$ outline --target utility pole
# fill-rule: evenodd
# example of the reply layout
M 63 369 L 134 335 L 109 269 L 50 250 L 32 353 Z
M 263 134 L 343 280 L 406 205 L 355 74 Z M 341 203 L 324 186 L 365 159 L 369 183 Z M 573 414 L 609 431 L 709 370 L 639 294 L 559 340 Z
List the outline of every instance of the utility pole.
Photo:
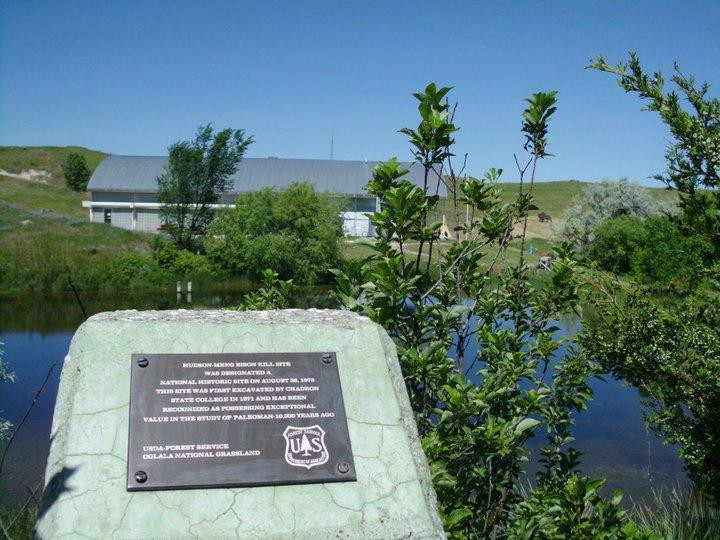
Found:
M 334 136 L 331 132 L 330 151 L 330 160 L 333 160 L 334 158 Z

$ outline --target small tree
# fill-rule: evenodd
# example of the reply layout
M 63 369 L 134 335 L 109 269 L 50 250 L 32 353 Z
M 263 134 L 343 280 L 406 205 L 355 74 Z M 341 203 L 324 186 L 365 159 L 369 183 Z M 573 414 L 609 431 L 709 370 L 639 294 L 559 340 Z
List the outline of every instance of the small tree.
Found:
M 313 187 L 306 183 L 295 183 L 282 190 L 268 189 L 242 194 L 235 200 L 235 208 L 220 212 L 210 227 L 205 246 L 208 255 L 218 266 L 229 272 L 254 278 L 260 278 L 264 269 L 271 269 L 282 279 L 291 279 L 298 284 L 313 284 L 326 277 L 329 269 L 339 264 L 341 257 L 342 224 L 337 201 L 327 194 L 317 193 Z
M 212 125 L 200 127 L 194 140 L 175 143 L 169 149 L 169 162 L 164 174 L 157 178 L 159 191 L 158 199 L 161 204 L 160 215 L 164 228 L 171 235 L 178 247 L 191 250 L 196 244 L 196 239 L 204 234 L 213 217 L 212 205 L 218 202 L 221 194 L 226 193 L 232 185 L 231 177 L 245 153 L 247 148 L 253 141 L 253 137 L 246 137 L 243 130 L 226 129 L 213 135 Z
M 62 167 L 63 173 L 67 186 L 71 189 L 78 192 L 82 192 L 86 191 L 88 182 L 90 178 L 91 173 L 86 163 L 85 159 L 82 155 L 75 153 L 71 153 L 67 157 L 65 162 Z
M 671 79 L 678 91 L 666 91 L 663 73 L 656 72 L 651 75 L 643 69 L 636 53 L 631 52 L 627 63 L 620 62 L 615 66 L 610 65 L 602 55 L 591 61 L 587 67 L 616 75 L 620 86 L 627 92 L 634 93 L 647 103 L 645 110 L 656 112 L 669 129 L 674 140 L 668 147 L 666 153 L 666 173 L 654 175 L 655 179 L 680 192 L 680 207 L 682 211 L 676 220 L 688 233 L 708 236 L 715 246 L 716 256 L 720 255 L 720 190 L 720 130 L 720 99 L 708 97 L 709 85 L 705 83 L 698 85 L 694 77 L 683 74 L 676 63 Z M 682 103 L 681 96 L 687 103 L 687 107 Z
M 602 222 L 594 231 L 594 238 L 588 245 L 586 251 L 588 258 L 596 262 L 600 268 L 614 273 L 623 274 L 630 272 L 633 258 L 637 252 L 644 246 L 647 240 L 647 234 L 640 219 L 635 216 L 623 216 Z
M 261 310 L 276 310 L 288 308 L 294 289 L 292 280 L 283 281 L 278 279 L 278 274 L 271 269 L 267 269 L 262 272 L 261 282 L 263 287 L 244 295 L 240 303 L 235 307 L 238 311 Z
M 603 480 L 582 477 L 575 471 L 580 454 L 569 446 L 574 414 L 584 409 L 592 394 L 586 379 L 594 373 L 595 364 L 570 346 L 561 354 L 563 339 L 556 335 L 553 320 L 578 307 L 578 277 L 567 246 L 559 249 L 547 279 L 537 280 L 523 258 L 522 245 L 531 208 L 536 166 L 547 154 L 549 120 L 555 111 L 556 92 L 538 93 L 529 98 L 521 122 L 527 156 L 516 158 L 522 186 L 513 204 L 503 204 L 497 182 L 500 171 L 493 169 L 481 179 L 467 178 L 453 162 L 454 112 L 446 98 L 450 90 L 431 84 L 417 94 L 420 123 L 416 129 L 404 128 L 425 178 L 422 187 L 411 183 L 397 159 L 378 165 L 366 189 L 380 199 L 380 210 L 369 217 L 378 234 L 371 258 L 349 262 L 336 273 L 338 285 L 334 295 L 346 308 L 361 312 L 385 328 L 394 339 L 424 449 L 429 461 L 446 531 L 451 538 L 602 538 L 634 536 L 636 529 L 623 529 L 619 495 L 607 502 L 596 493 Z M 454 238 L 441 242 L 441 222 L 429 222 L 439 202 L 438 187 L 446 183 L 456 215 L 468 205 L 471 218 L 459 225 Z M 542 424 L 549 440 L 542 451 L 544 466 L 534 488 L 521 489 L 522 463 L 529 456 L 528 441 Z M 501 267 L 516 230 L 520 230 L 520 263 Z
M 697 488 L 712 496 L 716 505 L 720 499 L 720 424 L 717 412 L 720 408 L 720 303 L 717 291 L 699 289 L 691 296 L 659 300 L 637 286 L 618 295 L 618 282 L 596 277 L 589 281 L 600 324 L 586 328 L 579 340 L 586 351 L 600 362 L 606 370 L 642 390 L 641 397 L 649 406 L 645 418 L 651 428 L 669 442 L 681 445 L 680 453 Z M 697 86 L 694 78 L 683 75 L 677 66 L 672 80 L 678 91 L 665 91 L 662 73 L 647 74 L 642 68 L 636 54 L 631 52 L 629 62 L 611 66 L 601 55 L 587 67 L 614 74 L 623 89 L 640 97 L 647 103 L 646 109 L 658 113 L 675 139 L 666 152 L 667 171 L 654 177 L 680 193 L 680 214 L 671 221 L 653 217 L 645 223 L 647 242 L 634 256 L 633 271 L 646 281 L 681 286 L 690 290 L 700 284 L 710 289 L 719 287 L 720 221 L 720 100 L 708 98 L 708 84 Z M 680 95 L 684 97 L 688 105 L 682 104 Z

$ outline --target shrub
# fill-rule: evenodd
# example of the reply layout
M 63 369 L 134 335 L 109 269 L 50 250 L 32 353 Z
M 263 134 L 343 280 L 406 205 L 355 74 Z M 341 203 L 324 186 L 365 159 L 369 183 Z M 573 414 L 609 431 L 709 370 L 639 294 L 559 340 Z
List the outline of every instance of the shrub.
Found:
M 284 309 L 288 307 L 294 288 L 291 280 L 284 281 L 277 279 L 278 274 L 271 270 L 267 269 L 262 272 L 262 287 L 254 291 L 244 295 L 241 301 L 235 308 L 240 311 L 257 310 L 273 310 Z
M 623 216 L 636 216 L 643 219 L 662 213 L 670 213 L 674 211 L 674 205 L 655 200 L 645 188 L 623 178 L 616 182 L 605 180 L 599 183 L 590 185 L 584 189 L 582 194 L 574 198 L 565 213 L 565 222 L 560 232 L 561 236 L 579 247 L 583 247 L 593 240 L 596 228 L 607 220 Z
M 144 273 L 154 265 L 150 257 L 141 255 L 130 250 L 129 252 L 122 252 L 109 258 L 107 266 L 107 281 L 111 288 L 130 288 L 137 276 Z
M 588 258 L 596 262 L 602 269 L 616 273 L 628 273 L 631 268 L 631 263 L 635 254 L 646 242 L 647 234 L 641 220 L 634 216 L 625 216 L 605 221 L 594 230 L 594 237 L 587 247 L 586 252 Z
M 160 236 L 153 237 L 151 244 L 153 255 L 158 266 L 166 270 L 175 278 L 192 279 L 203 279 L 217 275 L 217 270 L 210 260 L 206 256 L 178 248 L 171 242 Z
M 503 204 L 497 182 L 500 171 L 492 170 L 482 179 L 459 178 L 451 164 L 455 110 L 445 98 L 450 89 L 431 84 L 416 94 L 421 121 L 416 129 L 404 129 L 428 181 L 421 187 L 411 182 L 397 159 L 377 165 L 367 189 L 380 199 L 380 210 L 369 217 L 378 234 L 371 256 L 336 270 L 337 290 L 332 294 L 348 309 L 360 312 L 384 327 L 394 340 L 424 451 L 428 458 L 446 532 L 449 538 L 635 538 L 648 537 L 625 519 L 618 494 L 608 501 L 596 493 L 603 480 L 581 477 L 576 471 L 580 453 L 569 447 L 575 415 L 585 409 L 593 393 L 588 382 L 598 366 L 556 334 L 552 321 L 578 307 L 578 274 L 568 246 L 559 247 L 547 278 L 535 284 L 533 272 L 523 259 L 524 235 L 520 237 L 520 262 L 499 270 L 496 265 L 518 230 L 526 230 L 537 163 L 546 156 L 548 125 L 555 108 L 555 92 L 533 94 L 522 117 L 528 155 L 517 162 L 521 179 L 529 177 L 512 204 Z M 442 180 L 452 187 L 452 205 L 457 213 L 468 205 L 476 218 L 463 223 L 440 249 L 441 223 L 429 221 L 439 205 L 436 187 Z M 528 440 L 540 431 L 546 434 L 541 468 L 532 487 L 522 491 L 523 462 L 529 458 Z
M 68 289 L 68 282 L 70 278 L 78 289 L 85 290 L 147 288 L 165 285 L 173 281 L 169 272 L 159 267 L 150 256 L 137 252 L 129 246 L 110 246 L 90 247 L 59 242 L 46 232 L 25 234 L 12 233 L 5 236 L 0 247 L 0 260 L 4 261 L 2 273 L 0 277 L 3 288 L 7 290 L 63 291 Z
M 266 268 L 277 273 L 280 279 L 291 279 L 298 283 L 311 284 L 319 281 L 325 277 L 329 268 L 337 265 L 341 258 L 342 227 L 338 205 L 329 195 L 317 193 L 308 183 L 295 183 L 282 190 L 267 189 L 240 195 L 235 203 L 235 208 L 219 212 L 211 226 L 205 244 L 206 251 L 211 260 L 224 270 L 258 279 Z
M 671 443 L 680 445 L 679 454 L 684 460 L 691 477 L 699 488 L 719 498 L 720 494 L 720 401 L 720 334 L 717 329 L 720 318 L 720 301 L 716 298 L 679 299 L 666 308 L 641 291 L 633 291 L 624 302 L 605 292 L 594 299 L 598 308 L 599 324 L 586 329 L 579 339 L 584 349 L 619 380 L 624 380 L 643 391 L 639 395 L 647 405 L 646 420 L 654 431 Z M 615 284 L 609 283 L 597 288 L 601 291 L 612 291 Z
M 634 254 L 631 265 L 633 274 L 642 282 L 659 287 L 669 287 L 683 289 L 690 289 L 699 283 L 704 266 L 714 253 L 713 245 L 706 236 L 692 234 L 686 237 L 674 222 L 662 217 L 654 217 L 644 223 L 645 238 L 643 247 Z

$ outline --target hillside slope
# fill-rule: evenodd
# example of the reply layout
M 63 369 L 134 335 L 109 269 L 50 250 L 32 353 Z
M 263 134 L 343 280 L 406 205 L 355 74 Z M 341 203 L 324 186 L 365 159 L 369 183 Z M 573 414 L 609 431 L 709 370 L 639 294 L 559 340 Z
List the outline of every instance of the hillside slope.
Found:
M 86 194 L 75 192 L 65 187 L 61 187 L 56 185 L 17 179 L 0 175 L 0 204 L 10 210 L 15 210 L 22 214 L 51 215 L 64 216 L 81 219 L 88 219 L 88 210 L 82 207 L 82 201 L 87 198 Z
M 533 186 L 534 201 L 538 209 L 530 212 L 528 224 L 528 237 L 533 238 L 549 239 L 552 235 L 553 229 L 559 228 L 564 221 L 564 213 L 571 203 L 574 197 L 581 195 L 583 191 L 590 183 L 574 180 L 556 181 L 538 182 Z M 513 203 L 516 199 L 520 185 L 512 182 L 502 183 L 498 184 L 501 189 L 503 203 Z M 442 219 L 442 215 L 444 214 L 450 228 L 454 227 L 455 221 L 450 200 L 440 201 L 438 220 Z M 677 192 L 667 190 L 663 188 L 646 188 L 652 196 L 662 200 L 677 200 Z M 548 213 L 552 219 L 552 223 L 540 223 L 537 216 L 541 212 Z M 466 218 L 463 212 L 461 220 Z M 523 189 L 527 190 L 527 183 Z
M 90 170 L 93 171 L 107 154 L 102 152 L 81 147 L 70 146 L 66 147 L 55 147 L 51 146 L 31 147 L 4 146 L 0 148 L 0 169 L 13 174 L 17 174 L 32 170 L 45 171 L 49 174 L 41 179 L 49 184 L 65 188 L 65 183 L 62 173 L 62 165 L 70 153 L 78 153 L 84 157 Z

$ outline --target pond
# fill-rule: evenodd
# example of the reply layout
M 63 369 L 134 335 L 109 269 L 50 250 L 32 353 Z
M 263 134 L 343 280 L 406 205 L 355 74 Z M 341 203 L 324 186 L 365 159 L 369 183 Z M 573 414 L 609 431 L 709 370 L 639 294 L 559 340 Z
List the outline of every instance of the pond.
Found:
M 54 361 L 61 360 L 50 375 L 47 385 L 15 439 L 5 461 L 0 487 L 3 502 L 12 503 L 26 499 L 42 482 L 49 445 L 49 434 L 62 361 L 67 352 L 73 333 L 83 320 L 81 309 L 72 294 L 57 295 L 30 295 L 0 298 L 0 341 L 4 343 L 5 359 L 16 376 L 16 382 L 0 385 L 0 415 L 17 424 L 24 414 Z M 634 500 L 642 499 L 654 489 L 667 488 L 683 484 L 687 481 L 681 461 L 673 448 L 664 446 L 661 440 L 646 429 L 642 419 L 642 410 L 636 389 L 623 386 L 609 377 L 604 381 L 596 380 L 591 383 L 596 396 L 586 412 L 578 416 L 574 432 L 576 439 L 574 446 L 584 453 L 581 470 L 584 474 L 607 477 L 606 494 L 619 487 Z M 235 304 L 247 290 L 236 286 L 230 289 L 196 290 L 190 302 L 185 294 L 178 297 L 174 291 L 147 293 L 128 292 L 120 296 L 115 295 L 83 294 L 82 299 L 88 315 L 104 311 L 120 309 L 164 309 L 222 307 Z M 319 289 L 304 289 L 296 300 L 297 306 L 332 307 L 325 290 Z M 572 334 L 580 330 L 579 320 L 571 318 L 559 322 L 565 333 Z

